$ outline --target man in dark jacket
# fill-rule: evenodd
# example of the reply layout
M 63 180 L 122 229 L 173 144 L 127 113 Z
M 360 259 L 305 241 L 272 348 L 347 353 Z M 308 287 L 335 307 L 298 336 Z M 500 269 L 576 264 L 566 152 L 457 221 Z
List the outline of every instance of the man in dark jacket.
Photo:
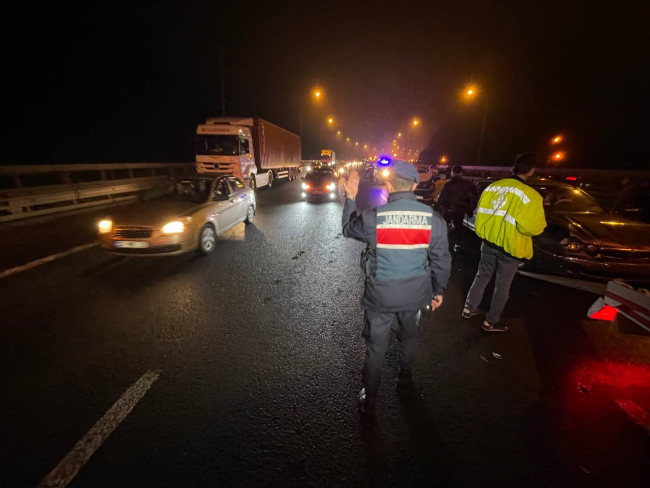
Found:
M 359 409 L 362 414 L 371 417 L 375 415 L 377 393 L 381 378 L 381 370 L 388 343 L 391 327 L 396 320 L 399 326 L 397 337 L 401 367 L 398 377 L 398 391 L 407 389 L 411 383 L 411 367 L 416 353 L 418 321 L 421 309 L 430 305 L 433 311 L 443 303 L 442 295 L 449 278 L 451 261 L 448 249 L 446 224 L 430 207 L 418 202 L 413 192 L 419 181 L 419 176 L 414 166 L 404 161 L 393 161 L 388 178 L 385 183 L 389 193 L 388 204 L 357 214 L 355 199 L 358 192 L 359 176 L 354 171 L 348 180 L 340 180 L 347 195 L 342 217 L 343 235 L 366 243 L 366 249 L 361 257 L 365 276 L 365 291 L 361 301 L 365 314 L 365 324 L 363 335 L 366 341 L 366 358 L 362 373 L 363 387 L 359 396 Z
M 478 193 L 474 183 L 462 177 L 463 171 L 462 166 L 457 165 L 452 168 L 452 177 L 448 184 L 444 187 L 438 200 L 439 207 L 441 208 L 442 214 L 447 223 L 453 223 L 453 230 L 449 233 L 450 249 L 459 250 L 461 244 L 464 231 L 463 226 L 464 215 L 471 216 L 476 207 L 478 200 Z

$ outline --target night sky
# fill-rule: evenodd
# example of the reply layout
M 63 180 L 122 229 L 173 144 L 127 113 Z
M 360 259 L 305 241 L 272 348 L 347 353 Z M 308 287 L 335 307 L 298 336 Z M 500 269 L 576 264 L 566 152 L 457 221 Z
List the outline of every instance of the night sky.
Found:
M 562 133 L 566 167 L 647 168 L 650 164 L 650 101 L 648 4 L 627 2 L 561 2 L 339 2 L 167 2 L 118 6 L 107 2 L 68 7 L 58 4 L 17 15 L 5 72 L 10 84 L 5 96 L 9 108 L 8 155 L 2 164 L 30 164 L 155 161 L 192 161 L 194 127 L 209 115 L 221 115 L 219 53 L 223 49 L 227 115 L 259 116 L 298 133 L 300 100 L 304 105 L 303 158 L 308 158 L 324 147 L 334 148 L 341 159 L 359 156 L 324 125 L 327 117 L 333 115 L 337 129 L 362 144 L 387 148 L 399 131 L 410 130 L 410 147 L 426 148 L 425 157 L 435 161 L 444 153 L 452 163 L 474 164 L 484 108 L 488 106 L 482 164 L 509 165 L 516 153 L 533 150 L 546 159 L 551 153 L 550 137 Z M 479 95 L 473 104 L 465 104 L 459 95 L 468 81 L 479 85 Z M 324 91 L 322 103 L 315 104 L 309 93 L 317 85 Z M 414 116 L 423 122 L 416 130 L 408 125 Z

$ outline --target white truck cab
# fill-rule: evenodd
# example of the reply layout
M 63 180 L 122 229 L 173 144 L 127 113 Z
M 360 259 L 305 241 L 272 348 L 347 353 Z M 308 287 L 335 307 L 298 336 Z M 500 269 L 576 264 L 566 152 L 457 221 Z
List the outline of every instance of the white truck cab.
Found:
M 195 151 L 197 172 L 201 174 L 231 174 L 243 180 L 248 180 L 251 173 L 255 174 L 257 170 L 254 157 L 254 148 L 251 130 L 253 123 L 253 119 L 231 118 L 209 118 L 206 123 L 197 126 Z

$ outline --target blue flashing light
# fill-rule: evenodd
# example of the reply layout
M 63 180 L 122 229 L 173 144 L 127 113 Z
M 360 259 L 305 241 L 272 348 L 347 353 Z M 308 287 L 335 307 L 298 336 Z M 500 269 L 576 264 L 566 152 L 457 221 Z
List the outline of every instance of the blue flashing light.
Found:
M 381 157 L 378 162 L 380 166 L 386 166 L 390 165 L 391 161 L 391 159 L 386 157 Z

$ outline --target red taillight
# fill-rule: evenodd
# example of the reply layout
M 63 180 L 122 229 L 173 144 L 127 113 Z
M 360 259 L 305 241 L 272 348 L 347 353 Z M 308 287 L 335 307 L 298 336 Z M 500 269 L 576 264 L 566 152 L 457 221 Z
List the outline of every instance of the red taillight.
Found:
M 577 181 L 577 177 L 573 176 L 569 176 L 565 178 L 567 179 L 565 180 L 570 181 Z

